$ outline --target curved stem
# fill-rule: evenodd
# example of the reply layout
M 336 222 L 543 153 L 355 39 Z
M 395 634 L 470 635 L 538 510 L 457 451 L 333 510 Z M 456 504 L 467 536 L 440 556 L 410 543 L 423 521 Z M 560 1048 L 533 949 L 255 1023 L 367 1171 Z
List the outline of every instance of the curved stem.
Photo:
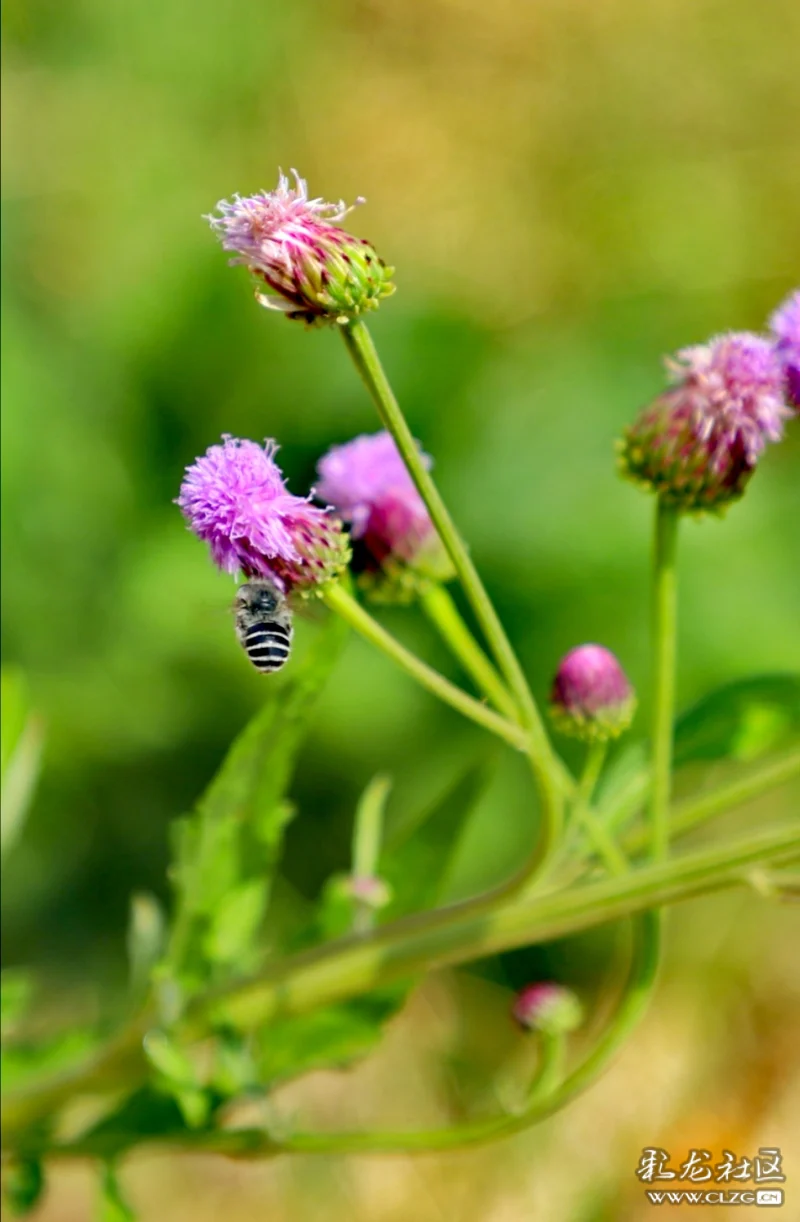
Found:
M 348 937 L 270 964 L 254 976 L 234 981 L 193 998 L 186 1010 L 185 1035 L 205 1034 L 209 1018 L 220 1013 L 244 1028 L 256 1026 L 275 1016 L 290 1017 L 355 996 L 396 980 L 522 946 L 538 944 L 662 905 L 746 881 L 747 868 L 758 862 L 782 863 L 796 858 L 798 847 L 796 827 L 788 824 L 728 845 L 716 846 L 565 891 L 487 906 L 481 897 L 445 909 L 397 920 L 361 937 Z M 145 1011 L 96 1053 L 60 1072 L 3 1092 L 3 1136 L 12 1145 L 13 1134 L 77 1096 L 142 1082 L 148 1073 L 140 1045 L 155 1016 Z
M 563 1036 L 543 1037 L 539 1067 L 524 1107 L 515 1113 L 493 1116 L 458 1126 L 419 1131 L 302 1133 L 280 1136 L 261 1129 L 225 1130 L 206 1133 L 187 1133 L 163 1139 L 160 1144 L 191 1150 L 204 1150 L 242 1158 L 253 1158 L 282 1153 L 424 1153 L 472 1146 L 516 1134 L 558 1111 L 595 1081 L 638 1022 L 647 1006 L 658 973 L 660 917 L 658 913 L 646 912 L 634 924 L 632 957 L 628 977 L 615 1015 L 589 1055 L 566 1079 L 561 1078 Z M 55 1148 L 51 1153 L 57 1157 L 72 1157 L 98 1153 L 90 1140 Z
M 494 667 L 479 646 L 464 622 L 450 594 L 442 584 L 431 584 L 419 597 L 420 605 L 453 654 L 473 680 L 478 688 L 508 720 L 516 721 L 520 718 L 516 704 Z
M 518 750 L 525 751 L 528 747 L 528 735 L 524 729 L 500 716 L 450 682 L 406 648 L 386 631 L 339 583 L 332 583 L 325 588 L 322 596 L 328 607 L 342 617 L 347 623 L 399 665 L 427 690 L 464 715 L 503 739 Z
M 538 874 L 558 841 L 563 819 L 563 780 L 556 764 L 548 735 L 520 664 L 482 582 L 465 543 L 457 529 L 441 496 L 421 457 L 420 452 L 392 390 L 369 333 L 363 321 L 354 321 L 340 328 L 346 347 L 375 404 L 382 422 L 393 438 L 454 566 L 465 593 L 501 672 L 518 706 L 522 722 L 529 734 L 529 757 L 541 798 L 541 827 L 540 844 L 530 862 L 526 885 Z
M 652 741 L 653 745 L 653 759 L 651 801 L 651 852 L 656 861 L 666 856 L 669 844 L 669 811 L 673 738 L 677 620 L 676 553 L 679 515 L 677 510 L 667 505 L 660 497 L 657 502 L 654 556 L 653 622 L 654 672 L 655 685 Z

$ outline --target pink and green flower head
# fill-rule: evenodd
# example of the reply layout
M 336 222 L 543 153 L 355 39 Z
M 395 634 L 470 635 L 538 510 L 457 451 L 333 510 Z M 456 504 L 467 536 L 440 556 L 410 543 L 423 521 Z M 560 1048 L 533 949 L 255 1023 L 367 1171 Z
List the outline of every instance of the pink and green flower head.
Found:
M 274 456 L 278 448 L 271 440 L 263 447 L 251 441 L 226 436 L 187 468 L 177 501 L 192 531 L 210 547 L 212 559 L 222 571 L 272 579 L 287 594 L 307 594 L 336 577 L 349 561 L 349 550 L 339 522 L 326 511 L 289 492 Z
M 793 292 L 773 314 L 769 321 L 770 329 L 775 340 L 775 347 L 785 373 L 787 396 L 793 407 L 800 411 L 800 289 Z
M 245 265 L 259 282 L 260 290 L 255 294 L 261 305 L 310 324 L 345 324 L 378 306 L 381 300 L 395 290 L 391 281 L 392 269 L 386 266 L 369 243 L 346 232 L 337 225 L 353 209 L 342 202 L 332 203 L 308 197 L 307 183 L 293 170 L 294 184 L 281 172 L 276 190 L 220 202 L 217 206 L 220 215 L 207 217 L 225 249 L 235 254 L 230 263 Z
M 354 567 L 365 579 L 364 584 L 381 597 L 401 597 L 404 589 L 410 595 L 420 580 L 445 579 L 451 575 L 449 562 L 423 502 L 391 436 L 383 432 L 373 435 L 362 435 L 345 444 L 332 447 L 317 465 L 319 478 L 314 494 L 333 507 L 349 525 L 354 545 Z M 423 455 L 427 467 L 431 459 Z
M 685 511 L 719 510 L 742 495 L 767 443 L 782 439 L 785 420 L 793 414 L 785 401 L 784 370 L 773 343 L 761 337 L 745 332 L 720 336 L 705 345 L 684 348 L 666 363 L 674 385 L 655 400 L 626 432 L 619 448 L 622 472 L 658 494 L 668 504 Z
M 587 742 L 604 742 L 617 737 L 629 727 L 636 709 L 636 700 L 633 688 L 614 654 L 598 644 L 584 644 L 572 650 L 562 659 L 553 682 L 550 698 L 550 715 L 556 729 L 568 736 Z
M 525 1030 L 543 1032 L 549 1034 L 565 1034 L 578 1028 L 583 1021 L 583 1008 L 575 994 L 564 986 L 551 982 L 533 983 L 520 991 L 515 1000 L 512 1011 L 513 1017 Z

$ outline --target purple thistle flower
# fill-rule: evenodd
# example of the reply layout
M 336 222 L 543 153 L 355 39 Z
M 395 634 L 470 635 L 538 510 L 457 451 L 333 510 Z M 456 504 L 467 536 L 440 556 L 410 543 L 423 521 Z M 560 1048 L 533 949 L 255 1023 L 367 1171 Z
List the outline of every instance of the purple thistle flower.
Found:
M 223 571 L 273 579 L 285 593 L 308 591 L 335 577 L 347 563 L 349 551 L 339 522 L 322 509 L 287 491 L 283 477 L 274 457 L 278 446 L 269 440 L 263 448 L 254 442 L 223 435 L 223 445 L 213 445 L 187 469 L 177 501 L 192 531 L 209 545 L 213 560 Z
M 390 577 L 396 587 L 396 578 L 410 570 L 427 577 L 442 578 L 450 575 L 449 562 L 420 495 L 391 436 L 386 431 L 373 435 L 362 435 L 345 444 L 332 447 L 318 463 L 319 481 L 314 490 L 317 496 L 333 506 L 350 526 L 352 539 L 356 542 L 356 567 L 361 571 Z M 430 467 L 430 457 L 422 454 L 425 465 Z
M 793 292 L 772 315 L 769 321 L 770 330 L 775 338 L 775 347 L 785 372 L 787 395 L 790 402 L 796 409 L 800 411 L 800 289 Z
M 746 332 L 724 335 L 702 345 L 684 348 L 666 362 L 674 386 L 658 397 L 626 432 L 620 448 L 622 472 L 659 494 L 666 502 L 684 510 L 716 510 L 741 495 L 767 443 L 781 440 L 785 419 L 792 414 L 784 399 L 784 373 L 773 344 L 764 338 Z
M 583 1009 L 578 999 L 572 991 L 558 984 L 550 982 L 542 982 L 529 985 L 518 993 L 512 1008 L 513 1017 L 526 1030 L 545 1032 L 551 1034 L 567 1033 L 579 1027 L 583 1020 Z
M 615 655 L 598 644 L 585 644 L 571 650 L 560 662 L 552 687 L 550 698 L 550 714 L 556 728 L 564 734 L 588 742 L 602 742 L 618 736 L 630 726 L 636 706 L 636 698 L 632 687 Z
M 262 305 L 308 323 L 345 323 L 378 306 L 381 299 L 395 291 L 391 282 L 392 268 L 387 268 L 369 243 L 342 230 L 337 224 L 353 209 L 342 202 L 328 203 L 320 199 L 309 199 L 306 182 L 294 171 L 294 187 L 281 171 L 275 192 L 263 191 L 249 197 L 234 196 L 232 201 L 220 201 L 217 207 L 221 215 L 206 217 L 220 238 L 224 249 L 235 253 L 231 263 L 245 265 L 267 288 L 267 292 L 255 294 Z

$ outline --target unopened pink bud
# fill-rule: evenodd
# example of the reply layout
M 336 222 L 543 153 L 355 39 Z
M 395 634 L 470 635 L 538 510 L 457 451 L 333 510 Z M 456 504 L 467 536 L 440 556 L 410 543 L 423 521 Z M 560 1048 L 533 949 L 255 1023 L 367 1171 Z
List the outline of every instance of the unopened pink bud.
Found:
M 550 982 L 530 984 L 518 994 L 513 1005 L 513 1017 L 525 1030 L 538 1031 L 550 1034 L 560 1034 L 569 1032 L 579 1027 L 583 1020 L 583 1009 L 579 1000 L 572 991 L 561 985 Z
M 550 714 L 556 728 L 566 735 L 588 742 L 602 742 L 617 737 L 630 726 L 636 707 L 636 698 L 632 687 L 615 655 L 600 645 L 584 644 L 570 651 L 560 663 L 552 686 L 550 700 Z

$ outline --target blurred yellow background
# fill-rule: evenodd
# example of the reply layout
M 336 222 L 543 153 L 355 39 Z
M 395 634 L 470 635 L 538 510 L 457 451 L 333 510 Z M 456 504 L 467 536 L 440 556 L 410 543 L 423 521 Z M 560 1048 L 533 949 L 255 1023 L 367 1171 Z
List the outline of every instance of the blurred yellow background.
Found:
M 577 642 L 597 639 L 615 650 L 643 694 L 638 733 L 646 723 L 649 503 L 614 477 L 613 438 L 661 384 L 661 354 L 728 328 L 756 328 L 800 277 L 800 7 L 791 0 L 405 0 L 195 0 L 7 0 L 4 9 L 3 383 L 4 657 L 24 670 L 49 730 L 44 779 L 4 883 L 4 960 L 33 961 L 64 1012 L 120 982 L 128 896 L 135 887 L 165 893 L 168 819 L 187 810 L 260 698 L 260 679 L 243 664 L 226 613 L 233 587 L 213 570 L 172 504 L 184 466 L 222 434 L 277 438 L 293 492 L 305 492 L 325 448 L 378 424 L 334 334 L 310 333 L 256 309 L 244 271 L 231 271 L 202 217 L 219 198 L 274 186 L 278 167 L 297 167 L 316 196 L 368 199 L 349 220 L 397 269 L 398 294 L 383 306 L 372 328 L 396 388 L 542 698 L 559 657 Z M 240 1167 L 217 1160 L 136 1158 L 123 1178 L 144 1219 L 385 1222 L 635 1222 L 650 1215 L 634 1171 L 643 1145 L 740 1150 L 781 1144 L 789 1168 L 787 1220 L 800 1199 L 797 1020 L 797 914 L 748 894 L 695 901 L 674 917 L 666 975 L 645 1029 L 591 1095 L 537 1131 L 490 1149 L 425 1159 L 296 1160 Z M 301 813 L 287 843 L 286 890 L 308 897 L 345 861 L 354 799 L 378 767 L 397 776 L 392 808 L 400 815 L 446 784 L 464 753 L 483 750 L 485 740 L 357 641 L 352 641 L 325 696 L 294 787 Z M 686 525 L 682 554 L 681 705 L 731 677 L 800 666 L 797 524 L 800 507 L 800 429 L 768 454 L 745 499 L 725 520 Z M 607 945 L 587 943 L 519 956 L 490 982 L 467 974 L 426 984 L 372 1066 L 312 1079 L 284 1102 L 313 1117 L 415 1123 L 458 1116 L 460 1090 L 511 1046 L 507 989 L 554 965 L 596 987 L 608 970 Z M 506 873 L 530 834 L 530 798 L 522 772 L 502 761 L 463 848 L 463 889 Z M 59 1171 L 41 1218 L 69 1222 L 90 1217 L 88 1172 Z M 384 621 L 444 670 L 450 663 L 415 612 L 390 612 Z M 740 823 L 797 811 L 797 786 L 750 805 Z

